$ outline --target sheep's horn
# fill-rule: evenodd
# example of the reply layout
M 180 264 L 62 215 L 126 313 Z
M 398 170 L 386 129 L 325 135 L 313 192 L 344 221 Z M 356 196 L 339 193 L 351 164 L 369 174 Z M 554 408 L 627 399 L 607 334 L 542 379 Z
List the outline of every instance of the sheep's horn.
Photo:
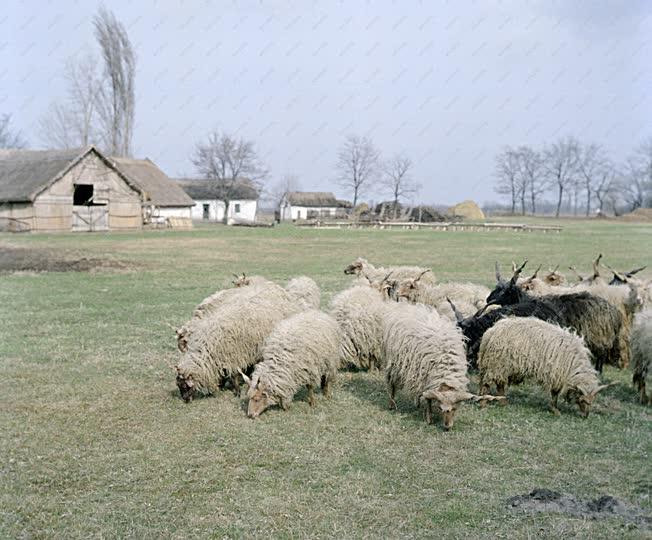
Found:
M 239 374 L 240 374 L 245 382 L 246 383 L 250 386 L 252 386 L 252 382 L 250 378 L 240 369 L 238 369 Z
M 515 272 L 517 268 L 517 266 L 515 262 L 516 261 L 512 261 L 511 263 L 512 267 L 512 272 Z
M 476 312 L 473 316 L 473 318 L 476 318 L 483 314 L 484 311 L 491 305 L 492 305 L 491 303 L 487 303 L 487 304 L 478 310 Z
M 611 271 L 616 279 L 624 283 L 628 282 L 627 278 L 615 270 L 607 264 L 605 262 L 604 266 Z
M 527 280 L 527 282 L 531 282 L 536 278 L 538 273 L 541 268 L 542 265 L 540 264 L 532 275 Z
M 554 275 L 557 271 L 559 267 L 559 264 L 557 264 L 557 265 L 553 270 L 549 270 L 548 277 L 550 277 Z
M 475 395 L 471 394 L 471 396 L 466 399 L 471 399 L 474 401 L 506 401 L 507 398 L 504 396 L 482 395 Z
M 569 266 L 568 268 L 574 273 L 580 282 L 585 280 L 584 279 L 580 274 L 579 274 L 574 266 Z
M 594 270 L 593 277 L 594 279 L 600 276 L 599 268 L 600 262 L 602 258 L 602 254 L 601 252 L 593 263 L 593 272 Z
M 502 280 L 501 276 L 498 262 L 496 260 L 495 265 L 495 275 L 497 282 L 501 282 Z
M 387 282 L 392 274 L 393 272 L 393 270 L 392 270 L 382 279 L 381 283 Z
M 529 259 L 525 259 L 521 266 L 516 269 L 511 279 L 511 283 L 516 283 L 516 281 L 518 277 L 527 263 Z
M 231 274 L 237 279 L 238 279 L 242 276 L 237 275 L 239 274 L 233 273 Z
M 618 381 L 598 386 L 596 389 L 591 392 L 591 395 L 595 396 L 596 394 L 605 389 L 609 387 L 615 386 L 620 384 Z
M 460 312 L 458 310 L 453 302 L 451 301 L 449 297 L 446 297 L 446 299 L 450 305 L 453 311 L 455 316 L 458 323 L 462 322 L 464 318 Z
M 432 271 L 429 269 L 426 270 L 420 273 L 414 281 L 416 282 L 420 280 L 423 275 Z
M 641 267 L 630 271 L 625 274 L 626 277 L 631 277 L 647 268 L 647 264 L 646 266 Z

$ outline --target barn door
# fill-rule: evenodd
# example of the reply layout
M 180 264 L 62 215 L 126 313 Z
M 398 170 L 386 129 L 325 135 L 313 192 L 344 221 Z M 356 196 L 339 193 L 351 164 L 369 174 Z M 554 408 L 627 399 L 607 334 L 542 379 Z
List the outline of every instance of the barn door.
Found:
M 108 229 L 108 205 L 82 205 L 73 207 L 72 220 L 72 232 L 78 232 L 103 231 Z

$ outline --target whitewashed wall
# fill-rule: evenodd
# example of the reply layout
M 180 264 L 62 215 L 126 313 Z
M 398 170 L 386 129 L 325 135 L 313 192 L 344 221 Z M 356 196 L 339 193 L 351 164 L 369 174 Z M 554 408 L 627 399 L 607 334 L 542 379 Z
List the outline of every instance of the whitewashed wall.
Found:
M 318 216 L 325 216 L 323 215 L 335 216 L 338 209 L 337 207 L 317 207 L 297 206 L 290 205 L 282 207 L 281 215 L 281 219 L 286 220 L 307 219 L 308 213 L 313 211 L 317 213 Z
M 192 208 L 192 219 L 200 221 L 204 219 L 204 205 L 208 205 L 208 220 L 219 222 L 223 220 L 224 216 L 224 211 L 225 205 L 223 201 L 207 200 L 196 200 L 195 204 Z M 253 200 L 230 200 L 228 218 L 240 221 L 255 221 L 257 206 L 257 201 Z M 237 205 L 239 205 L 239 211 L 236 213 Z

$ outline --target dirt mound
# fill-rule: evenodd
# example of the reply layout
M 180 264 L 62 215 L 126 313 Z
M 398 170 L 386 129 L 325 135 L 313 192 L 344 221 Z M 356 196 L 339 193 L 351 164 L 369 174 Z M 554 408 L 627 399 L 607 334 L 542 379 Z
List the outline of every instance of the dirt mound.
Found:
M 585 500 L 543 488 L 537 488 L 528 494 L 512 497 L 506 501 L 508 508 L 532 513 L 551 512 L 586 518 L 595 519 L 610 517 L 618 517 L 646 529 L 652 529 L 652 517 L 646 516 L 641 508 L 629 505 L 609 495 L 604 495 L 592 500 Z
M 631 222 L 652 222 L 652 208 L 639 208 L 631 212 L 620 217 L 621 220 Z
M 449 208 L 447 211 L 447 215 L 459 216 L 467 220 L 485 220 L 485 215 L 475 202 L 470 200 L 466 200 Z
M 83 257 L 79 258 L 44 249 L 28 249 L 4 246 L 0 246 L 0 272 L 77 272 L 127 270 L 128 266 L 120 261 L 105 259 Z

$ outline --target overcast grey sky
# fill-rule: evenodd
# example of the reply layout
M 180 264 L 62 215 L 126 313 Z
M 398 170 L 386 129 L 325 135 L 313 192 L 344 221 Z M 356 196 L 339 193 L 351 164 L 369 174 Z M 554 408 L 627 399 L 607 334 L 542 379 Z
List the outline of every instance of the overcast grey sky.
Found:
M 299 176 L 303 189 L 332 190 L 342 197 L 351 196 L 333 183 L 336 151 L 348 133 L 368 134 L 386 156 L 405 151 L 415 161 L 414 177 L 423 184 L 421 200 L 446 204 L 472 197 L 480 202 L 498 199 L 493 192 L 493 158 L 503 145 L 540 144 L 568 134 L 607 146 L 615 159 L 621 159 L 644 137 L 652 134 L 652 1 L 465 2 L 295 1 L 164 2 L 154 1 L 115 1 L 105 3 L 126 26 L 138 56 L 135 155 L 154 159 L 170 176 L 194 174 L 189 157 L 195 143 L 215 127 L 253 139 L 276 179 L 291 172 Z M 0 113 L 7 112 L 33 146 L 38 146 L 37 121 L 53 100 L 63 98 L 66 89 L 60 72 L 66 58 L 96 48 L 91 20 L 100 2 L 90 1 L 29 2 L 8 0 L 0 17 Z

